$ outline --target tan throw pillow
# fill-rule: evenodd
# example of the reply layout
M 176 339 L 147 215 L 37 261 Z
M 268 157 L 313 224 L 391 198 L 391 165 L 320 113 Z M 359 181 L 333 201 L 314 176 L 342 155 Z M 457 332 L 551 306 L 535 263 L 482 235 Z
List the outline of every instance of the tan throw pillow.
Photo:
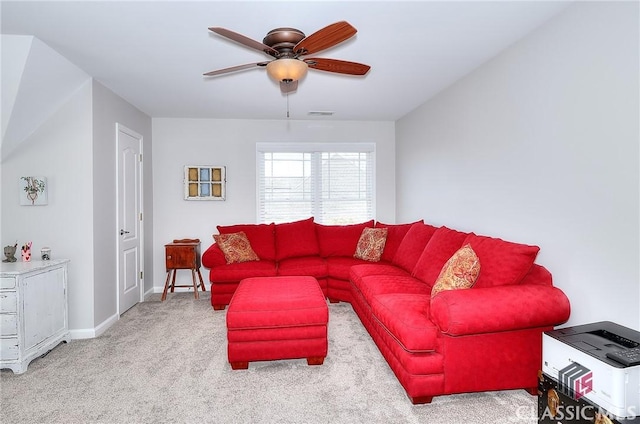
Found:
M 241 232 L 216 235 L 212 236 L 224 254 L 227 264 L 237 263 L 251 261 L 256 261 L 260 260 L 259 258 L 252 248 L 250 243 L 245 233 L 241 231 Z
M 477 280 L 480 270 L 480 263 L 478 257 L 468 243 L 457 251 L 444 265 L 432 289 L 431 296 L 433 297 L 441 291 L 467 288 L 471 288 Z
M 384 248 L 388 232 L 387 228 L 368 228 L 364 228 L 359 239 L 354 256 L 356 258 L 374 262 L 380 261 Z

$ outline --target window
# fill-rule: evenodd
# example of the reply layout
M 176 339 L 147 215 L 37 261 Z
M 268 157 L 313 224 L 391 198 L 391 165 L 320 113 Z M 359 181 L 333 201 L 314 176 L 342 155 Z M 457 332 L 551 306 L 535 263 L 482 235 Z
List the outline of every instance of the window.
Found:
M 257 151 L 258 171 L 258 222 L 287 222 L 306 218 L 313 216 L 316 222 L 324 224 L 346 224 L 366 221 L 374 218 L 374 189 L 375 185 L 374 158 L 374 145 L 370 143 L 344 144 L 289 144 L 259 143 Z

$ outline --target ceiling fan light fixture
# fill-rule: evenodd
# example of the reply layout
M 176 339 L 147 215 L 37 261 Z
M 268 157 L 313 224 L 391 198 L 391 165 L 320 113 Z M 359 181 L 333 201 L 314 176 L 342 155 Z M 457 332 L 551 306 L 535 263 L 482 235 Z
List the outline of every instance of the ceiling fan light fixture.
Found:
M 309 66 L 302 60 L 290 58 L 283 58 L 281 59 L 277 59 L 270 62 L 266 66 L 268 75 L 273 79 L 279 82 L 284 81 L 296 81 L 302 78 L 306 75 Z

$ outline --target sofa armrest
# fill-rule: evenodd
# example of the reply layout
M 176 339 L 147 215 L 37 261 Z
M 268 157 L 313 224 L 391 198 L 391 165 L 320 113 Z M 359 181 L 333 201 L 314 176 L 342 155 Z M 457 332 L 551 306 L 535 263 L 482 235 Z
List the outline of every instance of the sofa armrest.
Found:
M 216 266 L 225 265 L 226 263 L 226 259 L 222 251 L 216 243 L 213 243 L 202 255 L 201 262 L 204 267 L 208 268 L 212 268 Z
M 564 323 L 568 320 L 570 312 L 569 300 L 563 292 L 556 287 L 530 284 L 513 285 L 483 288 L 475 288 L 464 290 L 453 290 L 442 292 L 432 298 L 430 312 L 432 320 L 441 332 L 453 336 L 508 331 L 541 327 L 550 327 Z

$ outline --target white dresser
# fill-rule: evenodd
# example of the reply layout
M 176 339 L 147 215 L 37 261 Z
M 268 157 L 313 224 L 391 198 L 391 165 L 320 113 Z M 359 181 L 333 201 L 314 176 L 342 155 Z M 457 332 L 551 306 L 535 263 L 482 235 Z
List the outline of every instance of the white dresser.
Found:
M 25 372 L 29 363 L 34 359 L 46 353 L 63 341 L 69 342 L 67 299 L 67 268 L 68 260 L 55 260 L 23 262 L 19 261 L 12 263 L 1 263 L 0 268 L 0 368 L 10 368 L 16 375 Z

